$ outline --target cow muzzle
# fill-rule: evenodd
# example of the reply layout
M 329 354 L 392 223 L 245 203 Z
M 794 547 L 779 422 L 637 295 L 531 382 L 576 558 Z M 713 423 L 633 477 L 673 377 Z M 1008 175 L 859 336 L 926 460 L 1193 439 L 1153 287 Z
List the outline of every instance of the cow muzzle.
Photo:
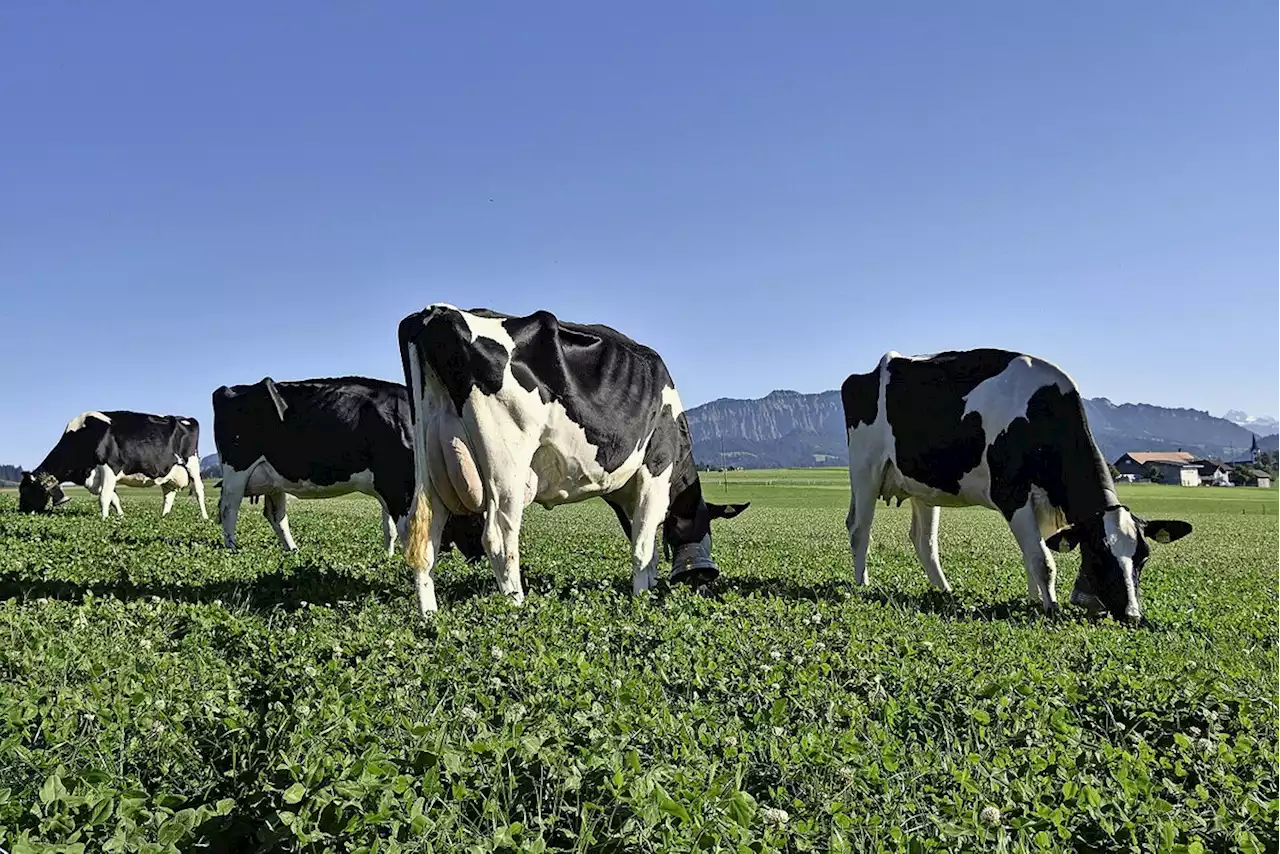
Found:
M 719 569 L 711 557 L 707 546 L 700 542 L 683 544 L 677 547 L 675 551 L 670 579 L 672 583 L 690 584 L 696 587 L 709 583 L 719 576 Z

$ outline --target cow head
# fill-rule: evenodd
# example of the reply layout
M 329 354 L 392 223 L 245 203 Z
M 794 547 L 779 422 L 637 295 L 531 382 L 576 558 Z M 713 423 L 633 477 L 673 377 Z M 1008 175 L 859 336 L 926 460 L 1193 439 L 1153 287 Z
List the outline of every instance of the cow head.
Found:
M 62 490 L 57 478 L 46 472 L 24 472 L 19 488 L 19 511 L 27 513 L 43 512 L 50 508 L 50 502 L 56 507 L 70 500 Z
M 750 507 L 749 503 L 724 505 L 705 502 L 695 481 L 694 487 L 684 492 L 674 501 L 663 526 L 664 551 L 672 558 L 671 581 L 698 584 L 710 583 L 720 572 L 711 558 L 711 520 L 718 518 L 734 518 Z
M 1105 610 L 1118 620 L 1139 621 L 1142 616 L 1139 588 L 1141 572 L 1150 552 L 1148 542 L 1170 543 L 1185 536 L 1193 530 L 1190 524 L 1175 520 L 1144 520 L 1122 505 L 1112 505 L 1089 519 L 1055 533 L 1045 541 L 1047 548 L 1060 552 L 1070 551 L 1079 545 L 1081 549 L 1081 569 L 1071 596 L 1072 603 L 1097 611 Z

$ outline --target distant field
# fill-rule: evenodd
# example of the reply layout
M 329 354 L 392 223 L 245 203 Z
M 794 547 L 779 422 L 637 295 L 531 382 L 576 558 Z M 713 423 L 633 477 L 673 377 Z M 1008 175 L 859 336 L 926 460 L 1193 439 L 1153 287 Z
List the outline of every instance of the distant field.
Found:
M 714 551 L 724 574 L 703 597 L 680 588 L 636 600 L 629 595 L 628 546 L 603 502 L 527 513 L 522 555 L 530 600 L 516 609 L 497 596 L 490 572 L 448 555 L 437 572 L 442 611 L 428 626 L 419 621 L 402 561 L 380 557 L 377 504 L 362 497 L 290 504 L 299 553 L 282 555 L 256 506 L 242 508 L 239 552 L 223 552 L 216 523 L 202 523 L 185 494 L 162 522 L 158 490 L 121 490 L 127 517 L 103 523 L 86 493 L 51 516 L 20 516 L 13 491 L 0 492 L 0 842 L 6 851 L 802 851 L 1274 851 L 1277 847 L 1277 556 L 1280 545 L 1276 490 L 1124 486 L 1120 494 L 1139 514 L 1187 519 L 1195 533 L 1155 552 L 1142 581 L 1150 626 L 1134 630 L 1072 610 L 1052 621 L 1025 606 L 1025 578 L 1012 537 L 994 512 L 943 510 L 942 558 L 956 595 L 932 593 L 907 539 L 908 508 L 879 508 L 871 553 L 872 589 L 853 589 L 846 533 L 847 473 L 832 469 L 705 474 L 709 500 L 754 502 L 741 518 L 716 523 Z M 1065 602 L 1078 562 L 1060 558 L 1059 595 Z

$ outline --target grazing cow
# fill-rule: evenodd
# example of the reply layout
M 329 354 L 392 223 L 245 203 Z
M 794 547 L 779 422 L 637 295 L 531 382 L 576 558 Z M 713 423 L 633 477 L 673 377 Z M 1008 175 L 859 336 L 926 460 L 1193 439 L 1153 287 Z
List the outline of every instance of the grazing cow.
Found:
M 403 530 L 412 495 L 413 479 L 410 414 L 405 387 L 387 381 L 356 377 L 313 379 L 278 383 L 268 377 L 253 385 L 222 386 L 213 393 L 214 436 L 223 471 L 218 512 L 227 548 L 234 548 L 236 523 L 242 498 L 263 496 L 263 512 L 286 551 L 296 550 L 286 514 L 286 493 L 303 499 L 329 497 L 358 492 L 374 496 L 381 505 L 385 549 L 393 555 L 396 541 Z M 479 520 L 458 519 L 445 534 L 472 561 L 481 555 Z
M 988 348 L 915 357 L 888 352 L 873 373 L 850 375 L 841 388 L 850 452 L 851 505 L 847 519 L 857 584 L 868 585 L 866 561 L 876 498 L 912 501 L 911 536 L 918 556 L 935 588 L 950 591 L 938 557 L 939 506 L 984 506 L 1002 512 L 1022 551 L 1030 600 L 1040 602 L 1048 613 L 1056 610 L 1055 565 L 1050 552 L 1081 548 L 1081 568 L 1070 601 L 1093 610 L 1107 610 L 1118 619 L 1140 620 L 1139 578 L 1149 553 L 1148 539 L 1167 544 L 1192 531 L 1185 521 L 1144 521 L 1119 502 L 1108 469 L 1090 433 L 1080 395 L 1072 380 L 1054 365 L 1027 355 Z
M 124 515 L 115 489 L 119 486 L 159 486 L 163 494 L 162 517 L 170 512 L 177 491 L 186 488 L 197 498 L 202 518 L 208 519 L 198 459 L 199 424 L 194 418 L 157 415 L 126 411 L 88 411 L 68 422 L 61 438 L 34 472 L 25 473 L 21 482 L 19 508 L 26 512 L 37 512 L 69 501 L 59 484 L 69 482 L 86 486 L 98 499 L 104 520 L 113 506 L 118 515 Z
M 612 506 L 632 543 L 633 592 L 645 591 L 657 582 L 655 539 L 661 526 L 663 541 L 673 554 L 672 582 L 710 582 L 719 572 L 711 557 L 711 519 L 734 517 L 748 505 L 715 506 L 703 500 L 684 411 L 667 368 L 658 354 L 605 326 L 564 323 L 545 311 L 517 318 L 485 309 L 462 310 L 440 303 L 403 319 L 399 327 L 399 345 L 414 418 L 416 488 L 405 550 L 407 562 L 414 568 L 420 609 L 424 615 L 437 608 L 432 571 L 445 521 L 455 515 L 484 515 L 483 548 L 489 557 L 500 591 L 522 601 L 518 539 L 524 507 L 535 501 L 547 508 L 600 496 Z

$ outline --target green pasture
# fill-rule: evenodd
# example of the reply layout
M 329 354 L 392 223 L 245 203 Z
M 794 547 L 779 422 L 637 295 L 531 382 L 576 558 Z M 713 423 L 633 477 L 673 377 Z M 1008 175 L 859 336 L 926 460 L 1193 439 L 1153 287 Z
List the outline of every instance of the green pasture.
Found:
M 849 487 L 843 469 L 704 474 L 710 501 L 753 501 L 744 516 L 714 523 L 714 551 L 723 576 L 701 595 L 683 588 L 632 598 L 627 544 L 603 502 L 528 512 L 521 545 L 528 601 L 514 608 L 496 594 L 490 571 L 447 555 L 437 573 L 442 612 L 422 623 L 402 561 L 381 556 L 377 504 L 361 497 L 289 504 L 298 553 L 282 554 L 257 506 L 243 505 L 238 552 L 224 552 L 216 522 L 202 522 L 186 494 L 163 521 L 158 490 L 121 490 L 125 518 L 99 520 L 96 501 L 77 489 L 72 503 L 47 516 L 18 515 L 13 491 L 0 492 L 0 850 L 17 852 L 518 851 L 646 852 L 689 851 L 1275 851 L 1277 847 L 1277 491 L 1126 485 L 1120 495 L 1141 515 L 1187 519 L 1194 534 L 1155 551 L 1142 580 L 1149 625 L 1134 629 L 1069 608 L 1053 620 L 1028 607 L 1019 552 L 998 514 L 976 509 L 942 511 L 941 556 L 955 595 L 932 592 L 907 539 L 909 508 L 879 508 L 873 535 L 870 590 L 854 589 L 844 522 Z M 1078 563 L 1072 554 L 1059 559 L 1059 597 L 1065 602 Z

